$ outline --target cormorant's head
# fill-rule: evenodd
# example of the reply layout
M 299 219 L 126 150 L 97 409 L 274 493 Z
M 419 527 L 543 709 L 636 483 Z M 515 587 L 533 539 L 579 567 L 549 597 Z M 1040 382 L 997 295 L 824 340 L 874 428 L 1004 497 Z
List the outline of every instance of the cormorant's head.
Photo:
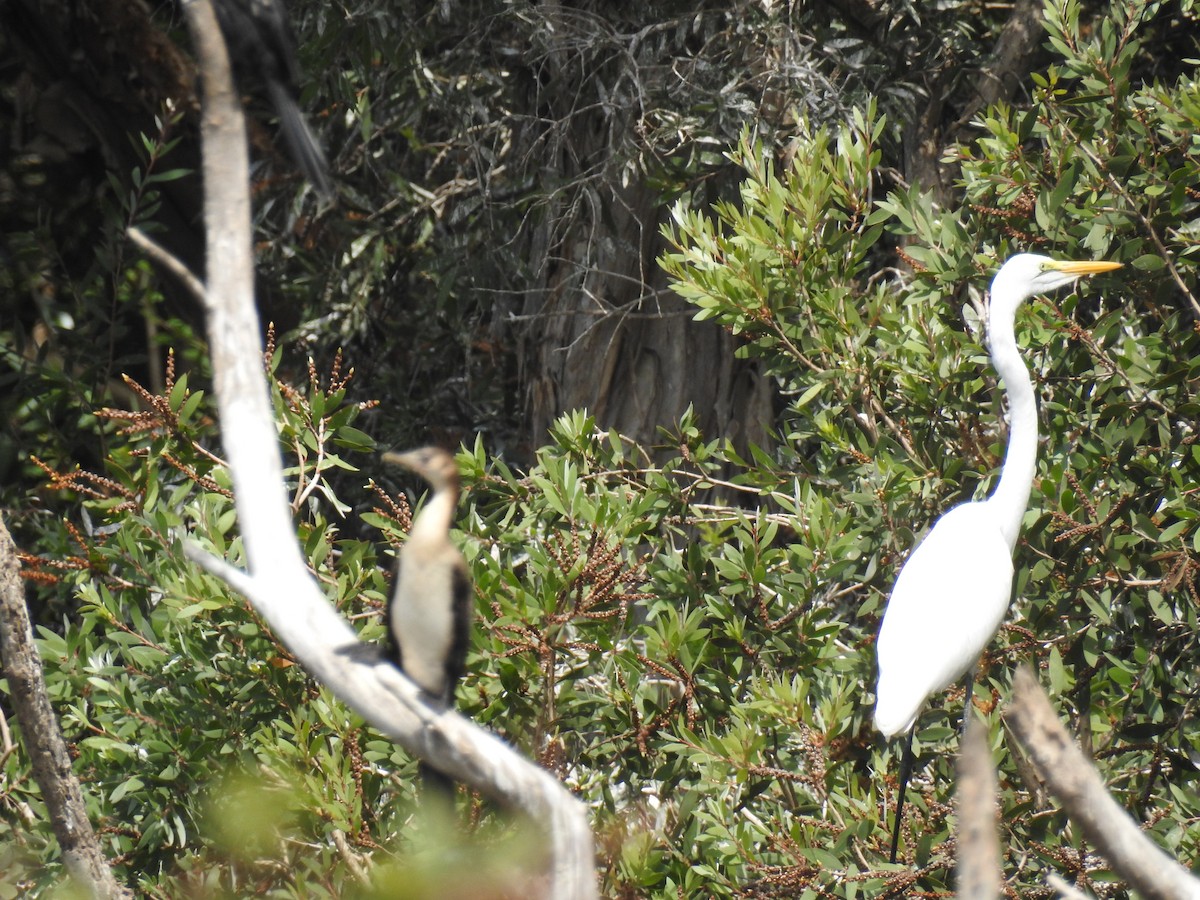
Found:
M 441 448 L 435 447 L 425 447 L 403 453 L 389 452 L 382 455 L 383 462 L 400 466 L 420 476 L 432 486 L 435 491 L 457 490 L 459 483 L 459 473 L 453 456 Z

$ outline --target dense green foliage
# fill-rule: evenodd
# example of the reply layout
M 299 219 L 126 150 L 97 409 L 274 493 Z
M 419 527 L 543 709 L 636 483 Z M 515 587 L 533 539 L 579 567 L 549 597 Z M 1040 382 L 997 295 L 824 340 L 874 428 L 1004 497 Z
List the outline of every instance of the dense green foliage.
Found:
M 1048 896 L 1041 873 L 1057 870 L 1098 896 L 1125 896 L 1101 860 L 1023 775 L 1000 720 L 1014 662 L 1036 661 L 1044 684 L 1122 803 L 1185 865 L 1200 864 L 1198 676 L 1200 302 L 1196 302 L 1199 97 L 1192 72 L 1168 83 L 1138 78 L 1151 51 L 1139 41 L 1161 6 L 1131 1 L 1084 29 L 1073 1 L 1046 8 L 1054 64 L 1037 76 L 1030 103 L 983 114 L 979 139 L 957 148 L 962 206 L 944 210 L 916 185 L 878 196 L 890 125 L 872 101 L 831 127 L 800 120 L 783 161 L 749 131 L 727 157 L 741 181 L 736 198 L 706 208 L 689 192 L 674 203 L 662 264 L 697 315 L 734 331 L 777 381 L 782 399 L 774 446 L 739 457 L 731 442 L 700 433 L 693 415 L 665 425 L 658 447 L 640 447 L 579 411 L 563 415 L 527 470 L 515 470 L 483 439 L 468 441 L 458 457 L 466 489 L 457 531 L 476 583 L 477 627 L 459 707 L 551 769 L 592 809 L 604 897 L 877 896 L 903 889 L 950 891 L 953 864 L 952 767 L 962 696 L 936 700 L 917 726 L 920 759 L 898 867 L 886 865 L 896 754 L 872 731 L 873 635 L 898 564 L 941 510 L 989 491 L 1004 451 L 1003 409 L 980 332 L 984 284 L 999 261 L 1018 249 L 1126 262 L 1124 270 L 1022 309 L 1017 331 L 1038 388 L 1043 446 L 1017 561 L 1017 603 L 985 658 L 975 696 L 999 767 L 1005 873 L 1016 896 Z M 43 453 L 50 499 L 70 510 L 64 523 L 29 504 L 22 527 L 41 536 L 30 564 L 51 617 L 39 631 L 47 678 L 105 845 L 121 875 L 149 896 L 370 896 L 360 871 L 391 897 L 527 894 L 537 832 L 462 792 L 455 841 L 415 803 L 414 764 L 304 675 L 246 605 L 180 555 L 185 536 L 238 565 L 242 555 L 215 423 L 198 383 L 206 377 L 201 353 L 180 333 L 196 368 L 156 393 L 134 390 L 145 413 L 92 415 L 92 393 L 59 371 L 19 419 L 24 442 L 77 430 L 103 433 L 103 458 L 76 472 L 63 439 Z M 338 361 L 327 377 L 277 377 L 275 396 L 299 537 L 328 599 L 377 641 L 390 541 L 400 540 L 410 512 L 398 485 L 384 483 L 365 416 Z M 0 759 L 0 888 L 5 896 L 44 892 L 62 876 L 38 792 L 20 749 Z M 365 295 L 409 277 L 383 266 L 355 274 Z M 371 224 L 353 254 L 393 254 L 383 226 Z M 142 283 L 134 266 L 123 283 L 132 297 Z M 414 249 L 436 240 L 431 219 Z
M 1049 11 L 1048 29 L 1064 61 L 1040 77 L 1036 103 L 1026 110 L 994 110 L 985 118 L 986 137 L 961 152 L 967 207 L 942 214 L 917 190 L 895 192 L 871 210 L 867 191 L 875 126 L 869 114 L 832 136 L 813 134 L 778 178 L 758 148 L 745 141 L 735 157 L 749 172 L 738 205 L 718 206 L 715 221 L 680 208 L 677 214 L 678 251 L 667 260 L 682 292 L 707 314 L 748 335 L 747 352 L 763 355 L 792 398 L 785 415 L 784 469 L 813 484 L 856 539 L 852 554 L 832 549 L 816 581 L 839 600 L 818 605 L 848 624 L 839 640 L 861 648 L 889 583 L 896 559 L 941 509 L 986 492 L 1004 449 L 994 382 L 981 349 L 977 284 L 1007 254 L 1027 248 L 1079 259 L 1099 255 L 1128 263 L 1122 276 L 1023 311 L 1018 328 L 1041 394 L 1042 453 L 1017 564 L 1017 604 L 984 669 L 994 700 L 1003 701 L 1012 661 L 1033 658 L 1044 664 L 1049 687 L 1127 806 L 1145 818 L 1159 842 L 1194 863 L 1197 851 L 1195 762 L 1200 736 L 1187 710 L 1198 689 L 1197 578 L 1200 541 L 1194 502 L 1200 458 L 1195 429 L 1198 389 L 1194 229 L 1196 161 L 1187 155 L 1198 113 L 1193 82 L 1135 85 L 1126 80 L 1137 54 L 1141 4 L 1102 22 L 1088 41 L 1079 34 L 1077 5 Z M 993 744 L 1001 768 L 1008 872 L 1021 895 L 1032 889 L 1040 864 L 1087 870 L 1096 865 L 1061 818 L 1039 814 L 992 716 Z M 941 760 L 929 770 L 924 807 L 904 829 L 916 861 L 936 869 L 946 831 L 947 740 L 958 712 L 942 713 L 936 708 L 922 719 L 918 740 Z M 868 260 L 882 228 L 906 238 L 905 253 L 916 269 L 899 299 L 895 283 L 869 282 Z M 862 705 L 823 738 L 864 737 Z M 845 771 L 825 783 L 832 796 L 852 799 L 863 786 Z M 844 852 L 820 857 L 823 883 L 835 861 L 847 878 L 862 871 Z M 797 847 L 831 846 L 815 828 L 796 840 Z M 880 825 L 853 835 L 877 854 Z M 877 805 L 851 818 L 856 830 L 879 813 Z M 813 536 L 798 528 L 797 539 L 814 552 Z M 803 523 L 805 507 L 785 511 Z M 759 818 L 786 822 L 780 811 Z M 925 870 L 931 888 L 943 879 Z

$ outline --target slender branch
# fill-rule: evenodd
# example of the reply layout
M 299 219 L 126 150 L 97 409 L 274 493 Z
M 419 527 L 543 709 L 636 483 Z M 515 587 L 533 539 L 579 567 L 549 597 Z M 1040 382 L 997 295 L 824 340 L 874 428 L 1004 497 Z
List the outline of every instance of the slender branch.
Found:
M 1060 876 L 1053 872 L 1047 872 L 1045 878 L 1046 884 L 1059 893 L 1059 895 L 1067 900 L 1093 900 L 1090 896 L 1067 882 Z
M 1142 212 L 1140 203 L 1132 197 L 1130 193 L 1086 142 L 1079 140 L 1066 123 L 1060 119 L 1056 124 L 1065 129 L 1067 134 L 1096 167 L 1105 179 L 1111 189 L 1127 203 L 1126 212 L 1132 212 L 1150 238 L 1181 293 L 1188 301 L 1194 313 L 1200 319 L 1200 301 L 1192 292 L 1175 263 L 1174 256 L 1168 249 L 1150 219 Z
M 371 883 L 370 877 L 364 868 L 360 859 L 351 848 L 344 832 L 340 829 L 334 829 L 331 834 L 335 846 L 354 878 L 365 886 L 370 887 Z
M 200 303 L 204 302 L 205 292 L 203 283 L 185 263 L 139 228 L 131 226 L 126 232 L 129 237 L 140 249 L 174 275 Z
M 996 900 L 1003 882 L 996 826 L 997 811 L 996 796 L 998 785 L 983 723 L 968 708 L 969 719 L 959 759 L 955 805 L 959 823 L 957 841 L 956 883 L 957 897 L 961 900 Z
M 0 657 L 9 688 L 9 696 L 21 730 L 22 741 L 30 760 L 33 776 L 39 787 L 67 870 L 75 881 L 94 898 L 133 898 L 132 892 L 117 883 L 89 821 L 80 782 L 71 767 L 71 759 L 48 696 L 40 657 L 33 636 L 22 584 L 18 574 L 20 565 L 14 543 L 4 523 L 0 517 Z
M 884 421 L 908 455 L 915 461 L 928 467 L 930 462 L 920 455 L 897 424 L 886 411 L 876 396 L 872 393 L 870 400 L 871 407 Z
M 186 540 L 182 546 L 183 553 L 188 559 L 224 582 L 235 591 L 249 598 L 258 589 L 255 580 L 223 559 L 210 554 L 198 543 L 192 540 Z
M 0 708 L 0 770 L 2 770 L 9 757 L 16 752 L 17 748 L 13 741 L 10 729 L 8 725 L 7 719 L 2 708 Z
M 1023 665 L 1015 673 L 1013 698 L 1005 718 L 1049 789 L 1061 802 L 1070 818 L 1132 888 L 1143 896 L 1165 900 L 1197 900 L 1200 896 L 1200 882 L 1149 839 L 1107 791 L 1100 775 L 1075 745 L 1056 715 L 1031 669 Z

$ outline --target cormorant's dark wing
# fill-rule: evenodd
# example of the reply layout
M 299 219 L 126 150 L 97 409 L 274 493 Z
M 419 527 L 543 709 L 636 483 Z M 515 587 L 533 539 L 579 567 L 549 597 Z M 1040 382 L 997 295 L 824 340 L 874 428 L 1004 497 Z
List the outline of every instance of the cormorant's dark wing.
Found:
M 393 629 L 393 605 L 391 595 L 384 606 L 383 621 L 385 632 L 382 649 L 384 658 L 403 671 L 403 664 L 401 647 Z M 392 591 L 394 591 L 399 583 L 401 562 L 401 557 L 398 553 L 393 571 Z
M 452 583 L 454 622 L 453 638 L 447 663 L 447 694 L 445 701 L 448 707 L 454 705 L 454 696 L 456 685 L 465 672 L 474 612 L 474 597 L 472 588 L 465 566 L 456 566 L 453 571 Z

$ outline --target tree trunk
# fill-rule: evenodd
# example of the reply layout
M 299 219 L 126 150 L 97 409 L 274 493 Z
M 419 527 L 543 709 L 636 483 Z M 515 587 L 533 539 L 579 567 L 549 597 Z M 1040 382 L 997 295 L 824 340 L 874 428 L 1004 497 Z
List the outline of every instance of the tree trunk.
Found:
M 615 430 L 643 444 L 662 439 L 657 429 L 672 424 L 691 405 L 706 437 L 730 437 L 740 449 L 770 442 L 768 427 L 773 418 L 771 385 L 752 362 L 735 358 L 736 339 L 711 323 L 693 321 L 694 309 L 671 292 L 656 259 L 665 246 L 659 230 L 668 205 L 632 159 L 646 150 L 638 141 L 640 104 L 648 90 L 637 67 L 630 43 L 609 54 L 595 49 L 620 40 L 598 15 L 589 20 L 571 17 L 570 27 L 552 28 L 527 107 L 544 126 L 521 132 L 528 145 L 516 158 L 539 153 L 538 189 L 549 189 L 539 222 L 529 233 L 527 256 L 533 276 L 521 303 L 521 332 L 516 335 L 530 440 L 538 446 L 550 424 L 564 411 L 586 407 L 602 428 Z M 555 21 L 557 3 L 541 7 L 550 23 Z M 581 23 L 595 31 L 581 41 Z

